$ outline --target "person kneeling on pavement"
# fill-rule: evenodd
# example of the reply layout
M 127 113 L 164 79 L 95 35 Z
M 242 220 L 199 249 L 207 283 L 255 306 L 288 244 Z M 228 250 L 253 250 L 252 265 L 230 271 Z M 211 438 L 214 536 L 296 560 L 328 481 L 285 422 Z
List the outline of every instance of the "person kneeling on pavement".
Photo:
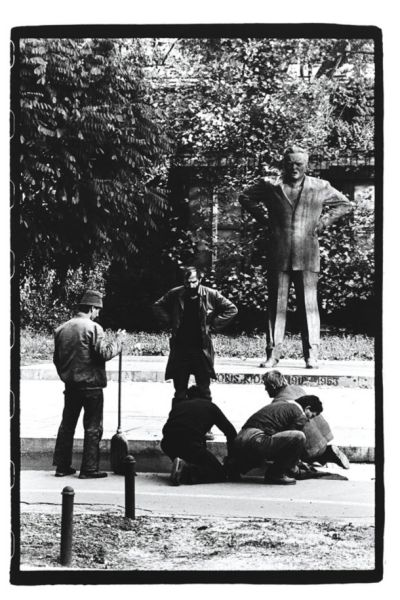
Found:
M 232 455 L 233 443 L 237 434 L 236 430 L 220 409 L 208 399 L 203 397 L 202 389 L 197 386 L 191 386 L 187 392 L 187 399 L 174 405 L 171 410 L 162 431 L 163 435 L 161 442 L 161 447 L 164 453 L 173 461 L 170 479 L 172 485 L 219 482 L 227 480 L 226 469 L 212 452 L 207 449 L 206 440 L 206 435 L 214 425 L 219 428 L 226 437 L 228 458 Z
M 244 474 L 253 468 L 265 466 L 266 462 L 273 461 L 272 465 L 265 471 L 264 483 L 285 485 L 297 483 L 295 477 L 291 476 L 296 469 L 299 460 L 304 453 L 306 437 L 302 430 L 307 422 L 322 412 L 323 408 L 322 404 L 318 397 L 313 395 L 306 395 L 293 402 L 279 402 L 266 405 L 250 417 L 243 426 L 235 440 L 234 445 L 235 460 L 239 471 Z
M 329 443 L 333 440 L 333 434 L 329 425 L 325 418 L 320 414 L 306 423 L 303 429 L 306 438 L 305 451 L 301 459 L 299 466 L 299 473 L 297 478 L 309 478 L 315 470 L 312 465 L 316 462 L 323 466 L 329 463 L 333 463 L 345 469 L 349 469 L 350 465 L 348 458 L 341 449 L 336 446 Z M 271 403 L 284 402 L 291 402 L 295 401 L 306 394 L 305 389 L 296 385 L 289 385 L 284 376 L 277 370 L 266 371 L 263 377 L 265 389 L 269 396 L 273 399 Z

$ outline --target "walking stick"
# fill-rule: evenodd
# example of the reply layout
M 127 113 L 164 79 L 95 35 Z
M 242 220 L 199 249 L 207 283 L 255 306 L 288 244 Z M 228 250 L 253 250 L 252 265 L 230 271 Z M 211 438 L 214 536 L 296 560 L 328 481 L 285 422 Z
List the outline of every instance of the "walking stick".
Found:
M 125 471 L 124 460 L 129 451 L 127 439 L 121 428 L 121 389 L 122 367 L 122 349 L 119 354 L 118 379 L 118 422 L 116 434 L 112 437 L 111 442 L 110 458 L 111 462 L 111 469 L 115 474 L 124 475 Z

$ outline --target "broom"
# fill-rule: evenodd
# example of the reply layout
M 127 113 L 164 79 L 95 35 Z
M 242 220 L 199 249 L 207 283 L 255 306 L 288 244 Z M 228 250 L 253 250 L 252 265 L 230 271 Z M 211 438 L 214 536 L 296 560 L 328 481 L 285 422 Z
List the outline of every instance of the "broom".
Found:
M 116 433 L 111 440 L 111 449 L 110 453 L 111 467 L 112 471 L 116 474 L 123 475 L 125 474 L 124 458 L 128 455 L 129 451 L 128 446 L 128 442 L 125 435 L 122 431 L 121 426 L 121 385 L 122 363 L 122 349 L 119 354 L 118 384 L 118 425 Z

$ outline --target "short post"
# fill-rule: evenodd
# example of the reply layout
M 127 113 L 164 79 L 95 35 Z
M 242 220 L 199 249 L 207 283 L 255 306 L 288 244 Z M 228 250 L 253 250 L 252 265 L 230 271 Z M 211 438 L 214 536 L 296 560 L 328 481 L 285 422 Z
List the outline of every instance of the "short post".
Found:
M 135 467 L 136 461 L 132 455 L 128 455 L 124 458 L 125 472 L 125 517 L 135 519 Z
M 61 544 L 60 561 L 63 566 L 70 566 L 72 555 L 72 543 L 73 521 L 73 511 L 74 495 L 75 493 L 72 487 L 67 486 L 62 489 L 62 512 L 61 535 Z

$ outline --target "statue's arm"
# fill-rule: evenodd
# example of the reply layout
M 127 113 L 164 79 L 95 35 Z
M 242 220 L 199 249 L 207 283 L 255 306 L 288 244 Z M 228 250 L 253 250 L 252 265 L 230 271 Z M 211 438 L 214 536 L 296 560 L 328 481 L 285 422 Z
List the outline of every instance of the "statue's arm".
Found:
M 266 184 L 262 179 L 256 184 L 247 188 L 239 195 L 239 201 L 244 210 L 246 211 L 259 222 L 268 222 L 268 216 L 267 204 L 268 200 L 268 192 Z
M 351 202 L 341 192 L 337 190 L 328 182 L 324 182 L 324 184 L 320 191 L 324 209 L 320 219 L 319 228 L 321 230 L 329 226 L 345 215 L 351 212 L 353 209 Z

